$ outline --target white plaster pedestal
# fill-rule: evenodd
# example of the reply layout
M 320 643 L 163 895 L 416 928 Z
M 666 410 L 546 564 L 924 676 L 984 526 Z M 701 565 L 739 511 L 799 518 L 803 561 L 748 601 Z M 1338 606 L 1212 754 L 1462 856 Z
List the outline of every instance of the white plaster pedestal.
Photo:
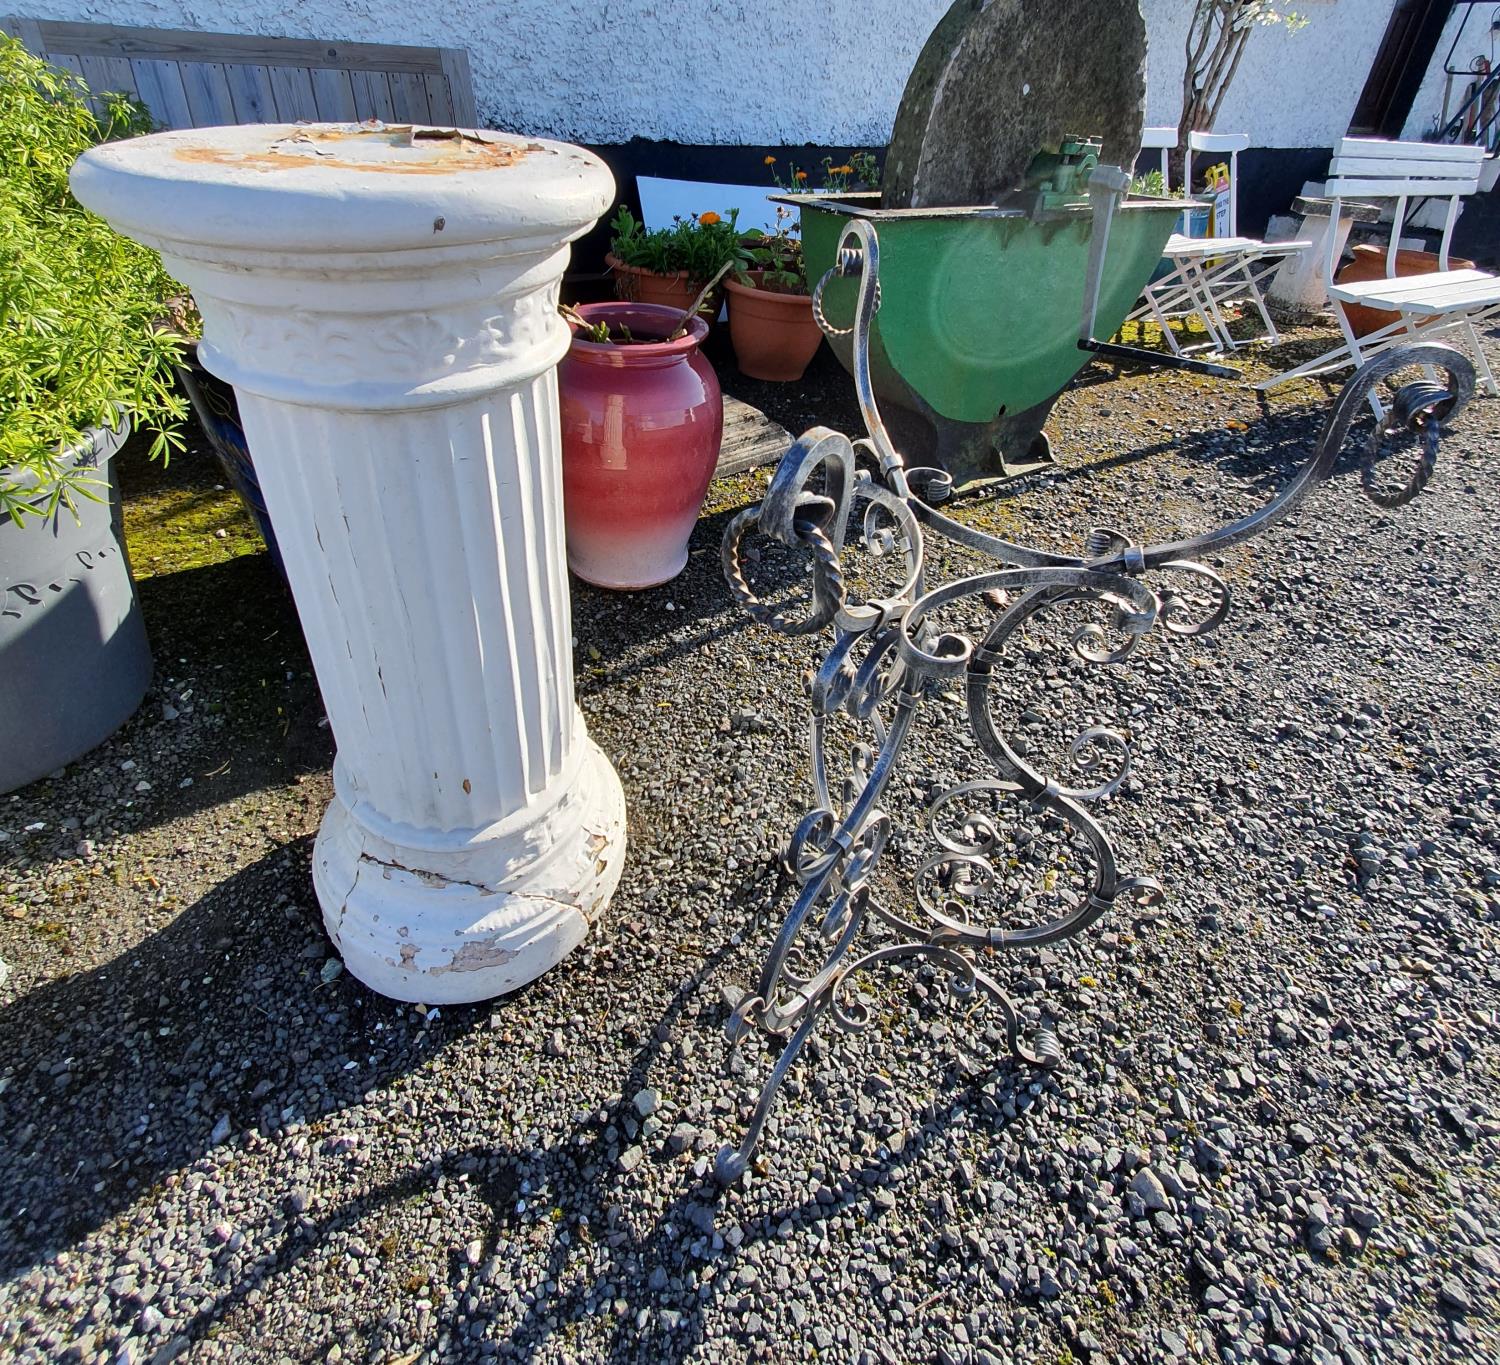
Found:
M 354 976 L 385 995 L 431 1003 L 474 1001 L 511 990 L 538 976 L 581 942 L 617 884 L 625 851 L 623 795 L 613 767 L 589 738 L 574 699 L 555 367 L 570 341 L 555 305 L 569 246 L 613 200 L 613 180 L 598 158 L 563 143 L 396 128 L 298 125 L 179 131 L 103 146 L 84 155 L 72 172 L 76 197 L 125 233 L 159 250 L 172 273 L 190 287 L 204 318 L 203 364 L 233 386 L 337 743 L 335 795 L 317 838 L 313 873 L 327 928 Z
M 1379 218 L 1379 209 L 1372 205 L 1344 203 L 1338 221 L 1332 220 L 1332 200 L 1302 196 L 1293 202 L 1293 214 L 1303 215 L 1292 236 L 1309 243 L 1308 248 L 1285 257 L 1275 272 L 1267 289 L 1267 298 L 1289 319 L 1309 319 L 1330 307 L 1325 278 L 1330 252 L 1335 263 L 1340 260 L 1353 225 L 1357 222 L 1373 222 Z

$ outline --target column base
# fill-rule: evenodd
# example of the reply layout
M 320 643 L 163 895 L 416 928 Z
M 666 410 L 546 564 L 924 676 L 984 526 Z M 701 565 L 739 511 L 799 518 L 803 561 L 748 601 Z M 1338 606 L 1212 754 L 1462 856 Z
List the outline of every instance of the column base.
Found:
M 312 872 L 326 927 L 351 974 L 381 995 L 418 1004 L 475 1003 L 510 992 L 538 977 L 579 945 L 604 909 L 621 875 L 626 844 L 623 790 L 611 763 L 590 739 L 581 738 L 577 765 L 559 783 L 561 796 L 519 825 L 508 822 L 489 830 L 434 836 L 438 846 L 409 847 L 390 831 L 375 832 L 337 795 L 326 813 L 315 844 Z

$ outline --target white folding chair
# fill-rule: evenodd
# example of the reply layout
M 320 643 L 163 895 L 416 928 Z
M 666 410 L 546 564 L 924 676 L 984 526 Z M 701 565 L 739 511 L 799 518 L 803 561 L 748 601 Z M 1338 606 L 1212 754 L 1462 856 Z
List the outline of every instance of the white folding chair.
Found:
M 1169 325 L 1171 319 L 1198 317 L 1209 336 L 1208 348 L 1219 349 L 1219 336 L 1210 312 L 1210 306 L 1201 289 L 1202 270 L 1200 262 L 1188 259 L 1170 261 L 1170 269 L 1143 292 L 1142 303 L 1129 314 L 1126 321 L 1141 321 L 1150 316 L 1156 323 L 1173 354 L 1182 355 L 1184 350 Z M 1141 152 L 1159 151 L 1164 194 L 1171 194 L 1170 153 L 1179 145 L 1178 130 L 1174 127 L 1143 128 Z M 1178 230 L 1169 242 L 1189 242 L 1189 210 L 1184 210 Z M 1138 157 L 1135 170 L 1139 173 L 1141 166 Z
M 1162 176 L 1164 193 L 1170 190 L 1170 168 L 1169 153 L 1178 146 L 1178 133 L 1176 127 L 1147 127 L 1142 130 L 1141 153 L 1157 149 L 1160 154 L 1160 172 Z M 1138 156 L 1135 170 L 1140 173 L 1140 160 Z
M 1232 350 L 1245 343 L 1233 338 L 1223 310 L 1237 304 L 1252 303 L 1261 317 L 1264 331 L 1247 341 L 1279 342 L 1280 336 L 1267 308 L 1260 286 L 1285 256 L 1308 249 L 1308 241 L 1269 242 L 1237 234 L 1238 153 L 1251 145 L 1248 135 L 1191 132 L 1187 143 L 1191 153 L 1228 155 L 1230 168 L 1227 222 L 1215 222 L 1215 237 L 1195 238 L 1178 233 L 1169 238 L 1163 256 L 1172 263 L 1172 272 L 1146 289 L 1143 304 L 1130 318 L 1152 315 L 1157 320 L 1172 351 L 1181 354 L 1181 348 L 1165 320 L 1174 316 L 1196 315 L 1203 318 L 1211 349 Z
M 1391 346 L 1450 332 L 1466 333 L 1482 383 L 1491 395 L 1499 392 L 1475 327 L 1500 313 L 1500 278 L 1477 269 L 1449 269 L 1449 249 L 1462 198 L 1476 191 L 1485 150 L 1483 146 L 1395 142 L 1345 137 L 1336 149 L 1325 190 L 1336 222 L 1342 199 L 1395 200 L 1385 279 L 1343 284 L 1334 282 L 1338 261 L 1330 233 L 1324 281 L 1345 341 L 1322 356 L 1254 386 L 1263 390 L 1297 379 L 1362 363 Z M 1394 270 L 1409 202 L 1447 199 L 1448 203 L 1435 273 L 1397 277 Z M 1389 323 L 1362 337 L 1355 334 L 1345 309 L 1352 303 L 1393 315 Z M 1384 407 L 1372 391 L 1369 399 L 1377 417 L 1384 417 Z

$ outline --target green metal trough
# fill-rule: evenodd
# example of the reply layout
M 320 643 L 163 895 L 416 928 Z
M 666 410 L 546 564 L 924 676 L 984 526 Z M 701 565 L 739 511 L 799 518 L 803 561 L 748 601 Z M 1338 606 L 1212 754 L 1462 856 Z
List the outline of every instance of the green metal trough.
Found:
M 873 225 L 879 238 L 881 301 L 871 340 L 872 375 L 878 397 L 908 414 L 889 413 L 899 440 L 922 442 L 960 487 L 1003 476 L 1050 458 L 1042 424 L 1059 394 L 1092 356 L 1078 344 L 1085 311 L 1085 284 L 1095 216 L 1087 199 L 1033 212 L 1012 208 L 881 209 L 878 192 L 832 198 L 805 194 L 778 198 L 800 210 L 807 279 L 816 283 L 832 266 L 847 220 L 860 217 Z M 1128 197 L 1112 217 L 1093 337 L 1102 341 L 1118 330 L 1157 265 L 1183 205 L 1179 200 Z M 835 329 L 852 324 L 857 279 L 833 277 L 822 292 L 824 315 Z M 848 336 L 829 338 L 847 369 L 852 361 Z

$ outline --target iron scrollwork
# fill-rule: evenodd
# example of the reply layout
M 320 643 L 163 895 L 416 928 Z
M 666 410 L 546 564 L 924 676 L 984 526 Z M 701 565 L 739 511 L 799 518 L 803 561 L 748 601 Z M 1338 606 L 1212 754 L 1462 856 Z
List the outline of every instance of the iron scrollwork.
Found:
M 1044 947 L 1082 934 L 1122 901 L 1145 907 L 1161 901 L 1162 887 L 1150 877 L 1121 875 L 1111 840 L 1091 809 L 1121 787 L 1130 771 L 1131 742 L 1119 731 L 1091 724 L 1067 748 L 1074 783 L 1046 771 L 997 724 L 991 695 L 1004 676 L 996 671 L 1025 625 L 1059 607 L 1081 605 L 1092 617 L 1071 635 L 1071 652 L 1086 665 L 1106 668 L 1126 660 L 1153 629 L 1189 637 L 1214 631 L 1230 612 L 1230 588 L 1203 560 L 1252 539 L 1282 520 L 1333 472 L 1353 424 L 1376 385 L 1398 371 L 1420 365 L 1429 377 L 1403 385 L 1374 431 L 1364 473 L 1365 492 L 1384 509 L 1416 497 L 1432 474 L 1440 433 L 1473 395 L 1474 368 L 1456 349 L 1428 342 L 1390 351 L 1364 365 L 1343 385 L 1307 463 L 1271 500 L 1253 513 L 1209 532 L 1144 547 L 1114 528 L 1096 529 L 1076 557 L 1033 548 L 967 526 L 939 510 L 952 485 L 943 470 L 906 467 L 881 420 L 870 375 L 869 332 L 879 301 L 879 241 L 874 227 L 856 218 L 845 228 L 834 265 L 815 294 L 835 275 L 857 279 L 852 369 L 867 436 L 855 441 L 827 428 L 813 427 L 788 449 L 761 503 L 740 513 L 726 530 L 721 561 L 733 594 L 757 622 L 795 636 L 834 628 L 833 642 L 811 680 L 811 755 L 816 804 L 795 827 L 783 856 L 783 871 L 798 891 L 753 990 L 741 1000 L 726 1026 L 731 1043 L 758 1031 L 785 1039 L 741 1144 L 720 1151 L 715 1174 L 727 1185 L 744 1174 L 782 1084 L 818 1024 L 855 1032 L 871 1022 L 854 984 L 863 972 L 886 964 L 924 962 L 947 974 L 953 994 L 986 1001 L 998 1009 L 1011 1055 L 1034 1067 L 1052 1068 L 1062 1059 L 1058 1038 L 1043 1027 L 1024 1040 L 1020 1010 L 981 963 L 998 951 Z M 961 688 L 969 734 L 993 772 L 930 794 L 926 810 L 932 852 L 918 866 L 908 907 L 887 906 L 871 884 L 894 828 L 883 802 L 922 707 L 937 693 Z M 981 909 L 1002 892 L 993 809 L 1016 802 L 1023 818 L 1062 824 L 1090 858 L 1086 889 L 1057 912 L 1028 923 L 993 922 Z M 761 602 L 745 574 L 747 542 L 756 534 L 811 556 L 811 590 L 802 615 Z M 929 534 L 977 551 L 998 567 L 934 587 L 929 585 L 924 545 Z M 858 599 L 844 569 L 851 547 L 895 565 L 899 587 Z M 830 726 L 837 716 L 868 727 L 872 742 L 856 745 L 845 773 L 833 770 Z M 1378 483 L 1387 443 L 1414 438 L 1420 450 L 1414 471 L 1392 488 Z M 983 631 L 943 629 L 935 619 L 945 607 L 982 602 L 990 615 Z

